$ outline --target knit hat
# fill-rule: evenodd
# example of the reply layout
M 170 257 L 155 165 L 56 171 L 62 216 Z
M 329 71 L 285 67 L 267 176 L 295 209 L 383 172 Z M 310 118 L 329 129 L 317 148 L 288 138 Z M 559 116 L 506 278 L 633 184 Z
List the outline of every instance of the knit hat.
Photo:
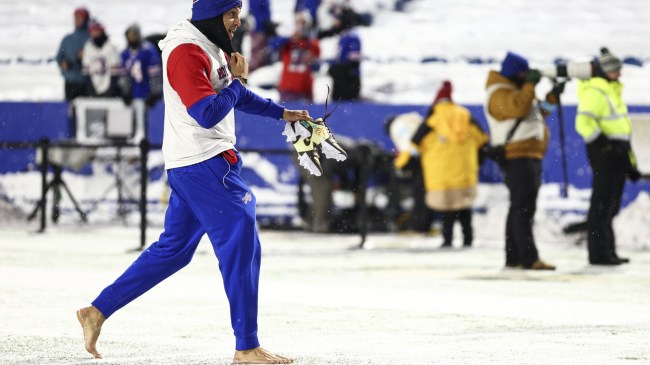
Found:
M 508 52 L 506 56 L 501 65 L 501 74 L 507 78 L 511 78 L 516 76 L 520 73 L 529 70 L 528 60 L 521 56 L 517 54 L 512 52 Z
M 82 16 L 87 19 L 89 16 L 89 11 L 84 7 L 79 7 L 74 10 L 74 16 Z
M 607 48 L 603 47 L 601 50 L 601 55 L 598 59 L 598 63 L 603 72 L 607 73 L 615 71 L 620 71 L 622 67 L 622 63 L 620 59 L 613 55 Z
M 437 94 L 434 100 L 434 105 L 440 102 L 447 101 L 451 102 L 452 100 L 451 96 L 452 90 L 452 85 L 450 81 L 445 80 L 442 85 Z
M 242 0 L 193 0 L 192 13 L 191 21 L 197 21 L 209 19 L 217 17 L 223 14 L 230 9 L 237 7 L 242 8 Z
M 88 30 L 89 32 L 98 31 L 105 31 L 105 29 L 103 25 L 96 19 L 95 20 L 94 18 L 90 20 L 90 22 L 88 26 Z
M 141 31 L 139 25 L 134 23 L 135 24 L 132 24 L 126 29 L 125 34 L 126 35 L 130 34 L 128 33 L 133 33 L 138 35 L 139 36 L 141 35 Z

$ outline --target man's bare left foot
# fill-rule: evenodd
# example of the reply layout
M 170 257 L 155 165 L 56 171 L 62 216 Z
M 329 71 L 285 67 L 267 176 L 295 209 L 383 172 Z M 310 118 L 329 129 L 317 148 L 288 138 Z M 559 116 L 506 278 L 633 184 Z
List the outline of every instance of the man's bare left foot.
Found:
M 103 358 L 96 348 L 96 343 L 100 334 L 102 326 L 105 320 L 104 316 L 94 305 L 77 310 L 76 314 L 80 324 L 82 326 L 85 344 L 85 349 L 96 358 Z
M 233 360 L 233 364 L 288 364 L 293 363 L 293 359 L 276 354 L 270 352 L 260 347 L 241 351 L 236 351 Z

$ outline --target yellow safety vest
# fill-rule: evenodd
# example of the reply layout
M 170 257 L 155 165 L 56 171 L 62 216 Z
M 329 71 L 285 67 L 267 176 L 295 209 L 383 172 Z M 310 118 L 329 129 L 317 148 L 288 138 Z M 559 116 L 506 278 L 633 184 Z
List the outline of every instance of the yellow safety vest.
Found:
M 582 136 L 586 143 L 589 143 L 596 139 L 601 133 L 608 138 L 618 140 L 629 141 L 631 133 L 631 123 L 628 113 L 628 109 L 621 96 L 622 90 L 622 84 L 617 81 L 610 82 L 603 78 L 599 77 L 595 77 L 588 80 L 580 80 L 578 86 L 578 108 L 576 118 L 576 131 Z

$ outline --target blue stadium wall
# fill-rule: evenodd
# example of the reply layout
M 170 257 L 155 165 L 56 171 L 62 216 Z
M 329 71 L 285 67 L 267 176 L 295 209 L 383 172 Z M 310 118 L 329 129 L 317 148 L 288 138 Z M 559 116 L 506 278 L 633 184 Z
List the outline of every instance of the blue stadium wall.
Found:
M 36 141 L 45 137 L 55 141 L 71 137 L 66 116 L 66 104 L 62 102 L 48 102 L 44 103 L 32 102 L 0 103 L 0 142 L 17 141 Z M 371 141 L 389 152 L 394 146 L 385 131 L 384 123 L 388 116 L 415 111 L 425 115 L 428 106 L 418 105 L 386 105 L 361 102 L 357 103 L 342 103 L 327 122 L 335 133 L 355 138 Z M 281 134 L 283 129 L 283 122 L 236 112 L 237 130 L 237 148 L 242 149 L 286 149 L 288 145 Z M 573 127 L 576 110 L 576 106 L 565 106 L 563 109 L 566 153 L 569 184 L 580 189 L 589 188 L 591 183 L 591 173 L 586 159 L 584 143 Z M 556 113 L 548 121 L 551 134 L 549 149 L 543 163 L 543 182 L 548 183 L 559 183 L 563 181 L 562 166 L 562 153 L 558 118 Z M 34 158 L 34 150 L 0 149 L 0 173 L 23 171 L 33 166 Z M 162 144 L 163 115 L 164 111 L 162 103 L 158 103 L 149 113 L 149 133 L 152 143 Z M 484 182 L 499 182 L 501 177 L 496 166 L 492 162 L 488 162 L 481 167 L 480 180 Z M 650 191 L 650 182 L 628 184 L 624 199 L 625 203 L 633 200 L 641 190 Z M 325 112 L 324 105 L 309 105 L 288 103 L 287 108 L 308 109 L 313 116 L 322 116 Z M 486 130 L 487 126 L 481 105 L 466 105 Z M 650 106 L 630 106 L 628 110 L 632 113 L 650 113 Z

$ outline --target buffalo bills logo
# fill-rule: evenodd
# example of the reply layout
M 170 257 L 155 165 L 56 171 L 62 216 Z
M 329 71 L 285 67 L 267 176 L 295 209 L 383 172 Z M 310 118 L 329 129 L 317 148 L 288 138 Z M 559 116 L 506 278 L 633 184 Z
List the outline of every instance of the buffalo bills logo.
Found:
M 248 204 L 251 200 L 252 202 L 252 195 L 248 192 L 246 192 L 242 199 L 242 202 L 243 200 L 244 204 Z
M 219 79 L 223 79 L 227 77 L 226 67 L 225 66 L 221 66 L 217 71 Z

